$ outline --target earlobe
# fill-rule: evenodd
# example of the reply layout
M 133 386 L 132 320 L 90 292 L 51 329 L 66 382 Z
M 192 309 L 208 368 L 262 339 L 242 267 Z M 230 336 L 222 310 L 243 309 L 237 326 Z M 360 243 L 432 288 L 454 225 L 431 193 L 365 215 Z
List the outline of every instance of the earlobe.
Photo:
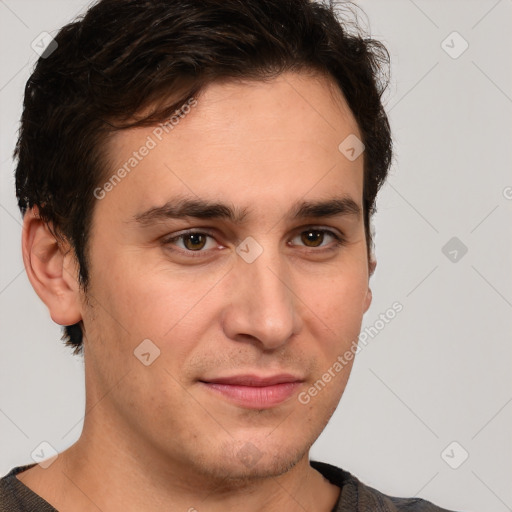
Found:
M 27 275 L 35 291 L 48 308 L 52 319 L 60 325 L 72 325 L 79 322 L 82 318 L 81 314 L 80 299 L 77 270 L 74 260 L 73 253 L 68 245 L 58 241 L 47 225 L 39 216 L 37 206 L 26 212 L 23 220 L 22 249 L 24 264 Z

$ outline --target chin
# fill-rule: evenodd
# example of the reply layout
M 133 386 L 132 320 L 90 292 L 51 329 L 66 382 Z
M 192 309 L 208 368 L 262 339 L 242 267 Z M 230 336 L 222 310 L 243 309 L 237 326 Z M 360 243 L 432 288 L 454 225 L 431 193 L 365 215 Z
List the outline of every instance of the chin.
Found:
M 201 463 L 201 470 L 205 475 L 222 482 L 229 487 L 234 487 L 238 485 L 246 485 L 250 481 L 279 476 L 291 470 L 299 461 L 308 456 L 309 445 L 304 444 L 292 446 L 282 441 L 277 447 L 275 443 L 269 443 L 267 438 L 267 443 L 259 443 L 248 441 L 236 441 L 226 442 L 222 445 L 215 460 L 203 456 Z

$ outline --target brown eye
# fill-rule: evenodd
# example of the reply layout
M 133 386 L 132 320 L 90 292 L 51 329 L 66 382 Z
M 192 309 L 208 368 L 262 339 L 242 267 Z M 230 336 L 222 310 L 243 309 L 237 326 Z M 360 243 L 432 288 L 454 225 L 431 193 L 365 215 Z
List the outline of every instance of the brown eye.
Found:
M 163 241 L 164 246 L 173 251 L 173 246 L 178 248 L 182 252 L 190 254 L 195 253 L 199 254 L 207 253 L 209 249 L 212 249 L 219 246 L 212 235 L 204 232 L 195 231 L 187 232 L 168 238 L 164 238 Z
M 301 233 L 301 240 L 306 246 L 311 247 L 317 247 L 321 245 L 324 239 L 324 232 L 317 230 L 308 230 Z
M 292 245 L 300 246 L 311 249 L 328 250 L 333 250 L 337 247 L 344 245 L 345 241 L 344 237 L 331 230 L 316 228 L 309 228 L 297 234 L 292 240 Z
M 203 249 L 206 244 L 207 238 L 204 234 L 198 233 L 191 233 L 184 235 L 182 235 L 183 243 L 186 249 L 193 251 Z

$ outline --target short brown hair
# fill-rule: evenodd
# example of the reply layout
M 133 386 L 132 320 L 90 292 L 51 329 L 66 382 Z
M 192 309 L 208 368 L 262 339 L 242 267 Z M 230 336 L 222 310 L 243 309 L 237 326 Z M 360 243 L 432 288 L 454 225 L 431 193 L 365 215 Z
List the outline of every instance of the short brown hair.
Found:
M 358 124 L 365 147 L 364 158 L 363 203 L 366 237 L 369 257 L 372 243 L 369 221 L 374 212 L 377 192 L 387 176 L 392 154 L 390 127 L 381 100 L 387 81 L 389 54 L 381 43 L 351 30 L 351 22 L 342 20 L 338 6 L 300 0 L 205 0 L 201 1 L 145 0 L 101 0 L 89 9 L 84 16 L 62 28 L 55 37 L 57 49 L 39 59 L 26 85 L 20 132 L 15 152 L 18 162 L 16 170 L 16 192 L 21 213 L 36 205 L 42 219 L 50 225 L 57 236 L 65 238 L 74 250 L 80 269 L 80 284 L 85 292 L 88 283 L 87 244 L 95 198 L 93 191 L 109 174 L 105 149 L 109 134 L 117 130 L 164 121 L 191 96 L 196 96 L 207 84 L 226 79 L 268 79 L 287 71 L 315 70 L 331 76 L 342 92 Z M 82 352 L 82 332 L 80 324 L 65 327 L 63 338 L 76 354 Z M 134 122 L 133 117 L 154 104 L 161 106 Z M 164 100 L 173 96 L 171 104 Z

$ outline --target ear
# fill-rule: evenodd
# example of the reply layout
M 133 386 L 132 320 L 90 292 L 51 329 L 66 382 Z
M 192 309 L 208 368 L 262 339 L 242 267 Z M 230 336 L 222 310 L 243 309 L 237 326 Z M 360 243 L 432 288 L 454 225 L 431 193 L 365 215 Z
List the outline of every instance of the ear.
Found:
M 368 288 L 364 302 L 364 313 L 366 313 L 370 306 L 372 301 L 372 292 L 369 286 L 368 287 Z M 369 260 L 369 279 L 373 274 L 374 273 L 377 263 L 377 262 L 374 255 L 372 254 Z
M 57 240 L 50 230 L 47 224 L 40 217 L 36 206 L 26 212 L 23 220 L 22 251 L 24 263 L 27 275 L 35 291 L 48 308 L 52 319 L 59 325 L 68 326 L 78 323 L 82 319 L 81 310 L 80 291 L 78 281 L 78 269 L 73 252 L 69 244 Z

